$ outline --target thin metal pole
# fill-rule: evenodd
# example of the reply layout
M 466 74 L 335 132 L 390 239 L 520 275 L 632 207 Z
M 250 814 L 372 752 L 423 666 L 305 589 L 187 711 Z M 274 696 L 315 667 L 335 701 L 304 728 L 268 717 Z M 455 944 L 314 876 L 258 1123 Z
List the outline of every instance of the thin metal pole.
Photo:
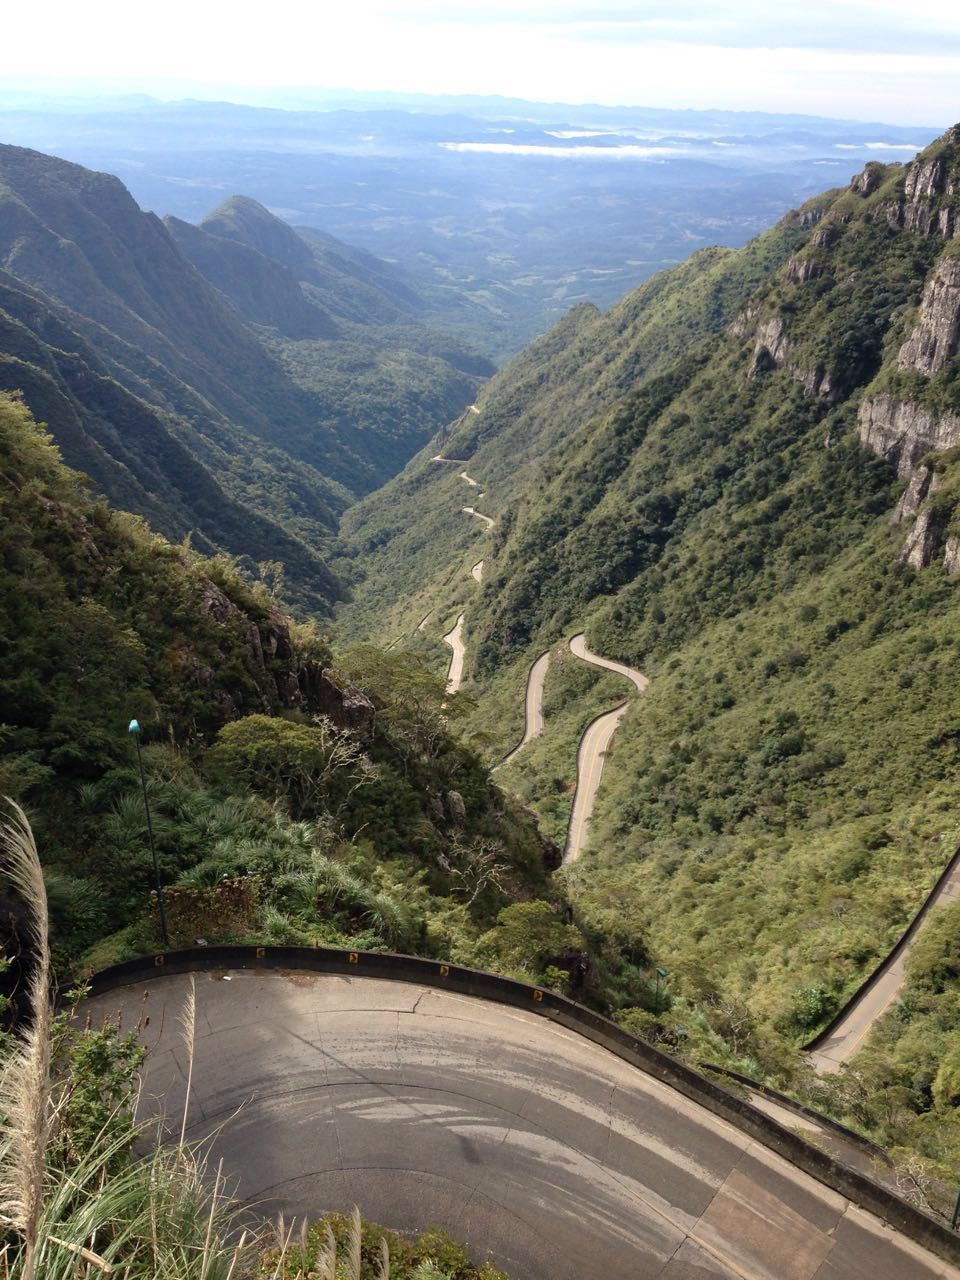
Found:
M 161 931 L 164 948 L 169 950 L 169 943 L 160 875 L 147 791 L 143 766 L 139 734 L 135 734 L 138 762 L 151 850 L 155 877 Z

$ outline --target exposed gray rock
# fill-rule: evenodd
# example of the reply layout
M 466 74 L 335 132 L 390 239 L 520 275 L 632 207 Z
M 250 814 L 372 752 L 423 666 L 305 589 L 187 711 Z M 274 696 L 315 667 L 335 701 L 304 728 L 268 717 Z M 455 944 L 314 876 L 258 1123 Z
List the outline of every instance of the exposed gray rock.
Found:
M 906 489 L 902 495 L 891 517 L 891 523 L 897 524 L 917 513 L 922 502 L 940 487 L 941 479 L 929 466 L 920 465 L 913 471 Z
M 466 818 L 466 812 L 465 803 L 462 796 L 459 792 L 451 790 L 445 794 L 446 808 L 451 826 L 459 830 L 465 826 Z
M 853 192 L 862 196 L 867 196 L 877 189 L 880 184 L 883 173 L 882 167 L 875 162 L 867 164 L 863 171 L 851 180 L 850 188 Z
M 932 563 L 944 546 L 944 518 L 929 507 L 921 510 L 907 536 L 898 558 L 901 563 L 905 563 L 916 570 L 921 569 Z
M 944 204 L 942 198 L 954 196 L 956 186 L 945 157 L 942 153 L 933 159 L 917 158 L 910 166 L 906 174 L 903 199 L 886 206 L 883 211 L 889 223 L 893 226 L 925 236 L 937 234 L 949 239 L 954 233 L 956 224 L 955 215 L 950 205 Z
M 887 457 L 896 464 L 899 477 L 909 477 L 926 453 L 941 452 L 960 444 L 960 415 L 951 413 L 937 414 L 917 404 L 897 402 L 889 394 L 866 399 L 861 404 L 858 418 L 860 442 L 878 455 Z
M 898 365 L 900 369 L 912 369 L 927 375 L 935 374 L 956 354 L 960 345 L 960 257 L 943 257 L 939 261 L 924 291 L 918 322 L 899 352 Z
M 208 579 L 203 579 L 200 584 L 200 596 L 199 605 L 201 612 L 211 617 L 217 622 L 222 624 L 240 615 L 240 610 L 215 583 Z
M 728 328 L 728 334 L 734 338 L 743 339 L 755 334 L 758 310 L 757 306 L 748 306 L 732 321 Z
M 785 269 L 785 277 L 793 283 L 800 284 L 820 277 L 824 274 L 825 268 L 824 263 L 819 258 L 797 254 L 790 258 Z
M 784 361 L 790 349 L 785 326 L 781 317 L 775 316 L 762 322 L 756 329 L 755 345 L 747 377 L 751 381 L 761 373 L 780 366 Z
M 805 394 L 809 397 L 819 396 L 828 400 L 832 399 L 834 390 L 830 375 L 819 366 L 811 370 L 792 369 L 793 376 L 802 384 Z
M 942 155 L 931 160 L 919 157 L 913 161 L 909 167 L 905 180 L 904 189 L 906 200 L 911 201 L 939 194 L 943 189 L 945 173 L 945 165 Z
M 946 539 L 943 564 L 945 571 L 952 576 L 960 573 L 960 539 L 956 536 L 951 536 Z
M 297 702 L 327 717 L 339 728 L 349 730 L 364 737 L 372 731 L 376 713 L 374 705 L 364 692 L 351 684 L 339 685 L 315 664 L 304 664 L 296 674 Z

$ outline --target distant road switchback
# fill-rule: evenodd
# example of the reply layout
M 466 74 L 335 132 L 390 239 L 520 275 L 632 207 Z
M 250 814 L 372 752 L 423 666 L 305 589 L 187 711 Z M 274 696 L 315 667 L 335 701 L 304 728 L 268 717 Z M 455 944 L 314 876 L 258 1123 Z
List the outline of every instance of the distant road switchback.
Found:
M 589 826 L 602 773 L 606 751 L 620 722 L 630 706 L 626 701 L 616 708 L 599 716 L 588 726 L 581 739 L 577 757 L 577 783 L 564 854 L 564 862 L 571 862 L 578 857 L 586 842 Z M 643 692 L 650 682 L 644 674 L 625 665 L 596 655 L 587 649 L 583 632 L 570 639 L 570 651 L 577 657 L 593 666 L 612 671 L 631 681 L 639 692 Z
M 446 692 L 450 694 L 457 692 L 462 682 L 465 654 L 465 649 L 463 638 L 464 614 L 460 613 L 452 629 L 442 637 L 444 643 L 453 650 L 448 672 Z
M 523 737 L 518 745 L 510 751 L 496 767 L 498 768 L 514 759 L 517 755 L 528 743 L 542 734 L 544 726 L 542 707 L 545 680 L 549 669 L 550 650 L 537 657 L 529 669 L 525 697 L 525 724 Z
M 905 982 L 905 961 L 928 911 L 960 898 L 960 852 L 957 852 L 924 903 L 911 925 L 881 967 L 873 973 L 841 1011 L 839 1016 L 808 1046 L 810 1060 L 815 1069 L 822 1074 L 836 1072 L 859 1051 L 876 1022 L 896 1000 Z

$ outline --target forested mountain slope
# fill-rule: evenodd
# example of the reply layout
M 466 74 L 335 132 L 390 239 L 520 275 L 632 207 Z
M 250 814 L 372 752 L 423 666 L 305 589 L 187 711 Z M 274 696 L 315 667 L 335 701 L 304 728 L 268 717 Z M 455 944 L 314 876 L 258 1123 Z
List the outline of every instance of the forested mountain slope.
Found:
M 671 273 L 634 297 L 634 324 L 655 337 L 649 350 L 626 329 L 631 365 L 610 318 L 578 312 L 504 371 L 441 446 L 489 491 L 483 508 L 499 519 L 486 541 L 483 585 L 466 606 L 467 661 L 492 757 L 512 745 L 517 725 L 501 715 L 484 720 L 483 705 L 505 706 L 504 683 L 541 652 L 584 624 L 591 649 L 644 670 L 652 680 L 617 732 L 587 853 L 567 875 L 581 923 L 668 972 L 681 1017 L 648 1004 L 637 1022 L 702 1054 L 731 1053 L 756 1070 L 802 1073 L 790 1049 L 830 1014 L 896 938 L 956 846 L 960 693 L 953 677 L 958 627 L 960 393 L 958 389 L 960 129 L 953 129 L 908 166 L 871 165 L 846 189 L 814 203 L 714 270 L 726 274 L 768 246 L 766 260 L 709 320 L 685 325 L 667 310 L 685 278 Z M 947 1166 L 960 1149 L 955 1100 L 960 953 L 941 929 L 903 1001 L 885 1022 L 838 1106 L 889 1142 L 911 1145 Z M 406 552 L 423 546 L 421 599 L 441 600 L 459 578 L 474 525 L 459 510 L 456 470 L 420 458 L 386 490 L 383 515 L 364 503 L 347 516 L 365 571 L 343 624 L 376 631 L 372 606 Z M 543 811 L 570 789 L 573 741 L 553 751 L 550 773 L 514 765 L 501 776 Z M 534 475 L 526 449 L 544 459 Z
M 19 400 L 0 392 L 0 795 L 16 798 L 29 812 L 44 854 L 59 976 L 82 969 L 85 949 L 95 947 L 90 965 L 155 950 L 161 941 L 150 909 L 151 849 L 127 721 L 139 719 L 160 874 L 168 889 L 168 925 L 174 945 L 206 939 L 318 943 L 415 951 L 535 975 L 551 963 L 575 962 L 582 939 L 563 919 L 546 882 L 543 848 L 530 817 L 498 795 L 482 762 L 452 732 L 461 709 L 418 663 L 368 650 L 332 657 L 328 644 L 311 625 L 292 623 L 260 585 L 250 588 L 223 557 L 206 558 L 151 533 L 140 520 L 93 498 Z M 0 885 L 0 951 L 4 993 L 12 986 L 6 963 L 30 942 L 19 934 L 17 901 Z
M 390 476 L 424 437 L 468 402 L 486 365 L 425 332 L 418 320 L 399 316 L 390 294 L 357 279 L 377 275 L 371 265 L 328 272 L 307 298 L 303 283 L 284 265 L 244 243 L 180 224 L 177 237 L 154 215 L 141 212 L 118 179 L 21 148 L 0 147 L 0 387 L 24 392 L 35 411 L 46 418 L 73 466 L 84 467 L 110 497 L 144 514 L 171 538 L 195 531 L 203 548 L 222 547 L 242 557 L 251 571 L 258 560 L 283 560 L 291 598 L 312 609 L 325 608 L 339 590 L 321 555 L 347 501 Z M 357 339 L 358 323 L 332 320 L 327 303 L 350 310 L 339 298 L 362 286 L 372 309 L 380 303 L 397 322 L 389 336 L 379 326 Z M 297 243 L 310 263 L 318 252 L 256 205 L 280 243 Z M 401 346 L 403 323 L 409 325 L 413 341 Z M 420 354 L 431 343 L 447 352 Z M 385 265 L 382 275 L 402 295 Z M 456 368 L 445 355 L 463 356 Z
M 451 545 L 465 548 L 475 543 L 477 531 L 461 517 L 454 498 L 465 492 L 453 469 L 439 473 L 433 455 L 467 459 L 486 489 L 484 509 L 498 517 L 497 545 L 505 539 L 527 497 L 540 486 L 548 458 L 580 426 L 620 400 L 639 381 L 669 367 L 692 344 L 730 323 L 765 273 L 784 262 L 818 216 L 823 199 L 819 197 L 740 251 L 704 249 L 679 267 L 646 282 L 605 315 L 588 305 L 579 306 L 484 385 L 477 402 L 481 413 L 467 412 L 441 433 L 399 475 L 370 498 L 351 507 L 342 522 L 351 572 L 362 584 L 355 593 L 355 605 L 344 606 L 344 627 L 363 631 L 365 602 L 377 598 L 373 634 L 384 634 L 383 604 L 396 605 L 395 615 L 387 613 L 387 628 L 398 629 L 419 607 L 412 595 L 424 579 L 424 566 L 447 562 Z

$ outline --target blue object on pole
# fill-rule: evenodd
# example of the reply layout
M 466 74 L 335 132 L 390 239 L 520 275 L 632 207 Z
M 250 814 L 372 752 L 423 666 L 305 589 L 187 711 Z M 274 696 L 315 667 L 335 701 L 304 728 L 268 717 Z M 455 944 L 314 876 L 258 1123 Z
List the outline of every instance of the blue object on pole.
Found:
M 140 733 L 140 727 L 137 719 L 132 719 L 129 724 L 128 729 L 128 733 L 135 735 Z

